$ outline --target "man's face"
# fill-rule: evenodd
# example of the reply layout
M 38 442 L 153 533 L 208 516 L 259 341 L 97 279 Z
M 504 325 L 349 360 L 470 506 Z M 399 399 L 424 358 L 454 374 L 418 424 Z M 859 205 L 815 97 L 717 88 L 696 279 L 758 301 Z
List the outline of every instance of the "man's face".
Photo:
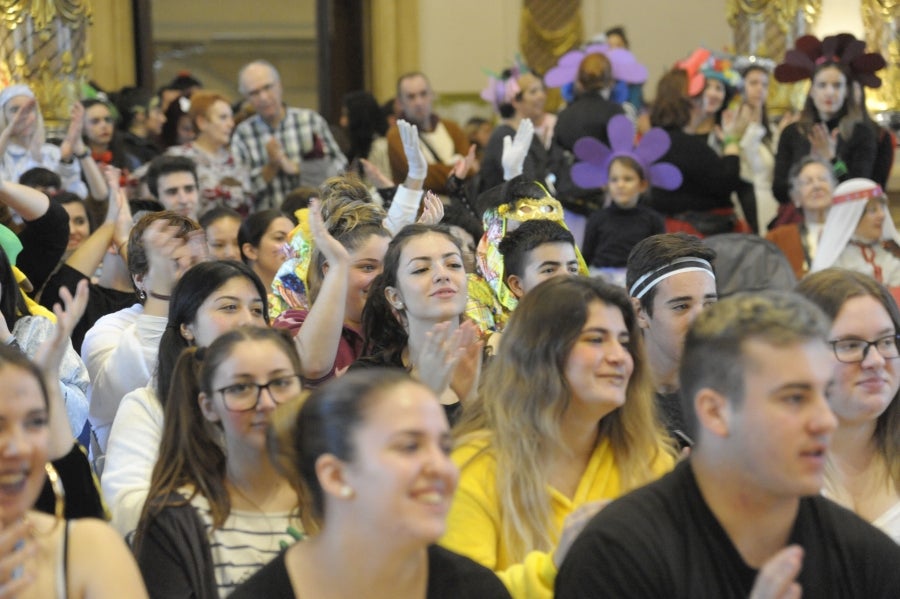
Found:
M 727 447 L 727 458 L 732 460 L 734 470 L 744 478 L 743 486 L 750 497 L 795 498 L 819 493 L 823 483 L 826 452 L 838 421 L 828 405 L 826 392 L 831 382 L 834 358 L 822 340 L 810 340 L 777 347 L 765 341 L 751 339 L 743 343 L 742 349 L 744 368 L 744 397 L 737 407 L 730 405 L 727 410 L 727 437 L 720 442 Z
M 644 339 L 649 353 L 664 357 L 669 361 L 676 364 L 680 361 L 685 337 L 690 326 L 703 309 L 718 300 L 715 282 L 708 272 L 691 271 L 678 273 L 662 281 L 657 285 L 652 307 L 652 316 L 641 310 L 639 317 L 639 323 L 644 332 Z
M 159 195 L 158 199 L 167 210 L 173 211 L 195 220 L 197 219 L 198 197 L 198 189 L 196 181 L 192 173 L 184 171 L 161 175 L 158 180 L 157 187 Z
M 527 253 L 521 277 L 510 275 L 507 280 L 508 285 L 515 296 L 520 299 L 543 281 L 557 276 L 568 275 L 578 275 L 579 266 L 574 246 L 570 243 L 562 242 L 543 243 Z
M 280 117 L 282 108 L 282 89 L 279 79 L 271 69 L 264 65 L 255 64 L 248 67 L 242 75 L 241 86 L 247 99 L 259 115 L 267 122 L 276 120 Z
M 402 109 L 407 119 L 418 126 L 428 125 L 432 114 L 433 93 L 427 80 L 419 75 L 405 78 L 399 85 L 399 101 Z

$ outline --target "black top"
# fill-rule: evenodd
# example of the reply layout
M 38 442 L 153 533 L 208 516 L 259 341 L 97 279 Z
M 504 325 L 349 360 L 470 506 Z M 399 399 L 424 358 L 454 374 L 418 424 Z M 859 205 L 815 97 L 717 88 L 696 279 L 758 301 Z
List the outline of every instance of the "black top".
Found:
M 469 559 L 436 545 L 430 545 L 428 549 L 428 581 L 425 599 L 461 599 L 466 598 L 505 599 L 510 597 L 509 592 L 492 571 Z M 295 595 L 288 575 L 285 563 L 285 555 L 283 551 L 279 556 L 255 574 L 230 595 L 230 599 L 294 599 Z
M 163 153 L 162 149 L 156 142 L 149 138 L 140 137 L 127 130 L 122 136 L 122 144 L 126 152 L 136 159 L 141 165 L 149 162 Z
M 556 599 L 590 598 L 743 599 L 749 595 L 758 572 L 746 564 L 701 495 L 688 460 L 681 463 L 668 475 L 611 503 L 589 523 L 573 545 L 559 571 L 556 581 Z M 821 496 L 801 498 L 798 512 L 788 543 L 802 546 L 804 553 L 802 569 L 796 580 L 801 586 L 804 599 L 832 598 L 895 599 L 900 596 L 900 547 L 887 536 L 854 514 Z
M 76 351 L 80 354 L 82 342 L 86 333 L 96 322 L 101 317 L 131 306 L 136 303 L 137 299 L 134 292 L 124 292 L 90 283 L 89 288 L 89 300 L 84 314 L 75 327 L 72 334 L 72 344 Z M 40 303 L 51 310 L 55 303 L 61 303 L 59 292 L 61 288 L 65 287 L 74 295 L 77 284 L 88 277 L 77 270 L 63 263 L 60 267 L 48 280 L 41 294 Z
M 584 240 L 582 246 L 582 254 L 589 265 L 596 267 L 625 267 L 629 253 L 637 243 L 650 236 L 665 233 L 665 222 L 661 215 L 642 201 L 632 209 L 623 209 L 614 203 L 600 210 L 595 211 L 590 217 L 585 228 Z
M 19 234 L 19 238 L 23 246 L 15 264 L 28 278 L 32 285 L 35 292 L 41 288 L 61 259 L 68 245 L 69 231 L 69 218 L 68 214 L 61 204 L 51 200 L 47 212 L 33 221 L 26 221 L 26 225 Z
M 106 519 L 106 514 L 97 479 L 95 478 L 85 451 L 79 444 L 74 443 L 70 453 L 52 462 L 64 491 L 64 519 L 91 518 Z M 49 479 L 45 479 L 44 485 L 35 506 L 37 510 L 54 516 L 57 499 Z
M 665 190 L 654 186 L 648 205 L 664 215 L 673 216 L 690 211 L 703 211 L 719 208 L 732 208 L 731 193 L 736 190 L 740 183 L 740 161 L 738 155 L 720 156 L 708 145 L 706 138 L 686 133 L 679 128 L 665 128 L 671 140 L 670 149 L 659 161 L 671 163 L 679 169 L 683 178 L 682 186 L 675 190 Z
M 838 177 L 839 181 L 859 177 L 872 179 L 873 167 L 876 160 L 878 136 L 874 128 L 861 122 L 854 127 L 849 141 L 837 136 L 836 156 L 844 162 L 848 171 Z M 788 177 L 791 166 L 810 153 L 811 146 L 804 131 L 804 124 L 794 123 L 784 129 L 779 139 L 773 176 L 773 192 L 779 203 L 784 204 L 790 202 Z M 839 126 L 839 117 L 826 122 L 829 132 L 834 131 Z

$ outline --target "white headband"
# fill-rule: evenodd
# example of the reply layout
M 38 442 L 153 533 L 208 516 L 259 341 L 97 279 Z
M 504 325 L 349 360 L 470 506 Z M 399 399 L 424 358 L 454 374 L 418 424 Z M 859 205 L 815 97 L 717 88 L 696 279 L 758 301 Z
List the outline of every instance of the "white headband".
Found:
M 630 290 L 630 296 L 640 299 L 648 292 L 658 284 L 664 280 L 676 274 L 687 272 L 706 272 L 715 282 L 715 276 L 711 265 L 707 260 L 696 257 L 683 257 L 675 260 L 649 272 L 640 277 L 632 286 Z

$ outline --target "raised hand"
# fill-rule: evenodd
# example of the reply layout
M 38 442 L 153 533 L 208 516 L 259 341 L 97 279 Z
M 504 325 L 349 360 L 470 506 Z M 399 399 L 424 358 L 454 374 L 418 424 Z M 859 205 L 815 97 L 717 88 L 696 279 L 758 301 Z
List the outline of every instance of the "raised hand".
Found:
M 442 201 L 432 191 L 427 191 L 424 196 L 423 201 L 424 208 L 421 215 L 417 221 L 418 224 L 433 225 L 438 224 L 442 219 L 444 215 L 444 209 Z
M 522 174 L 524 162 L 531 144 L 534 133 L 534 127 L 530 119 L 521 119 L 514 138 L 508 136 L 504 137 L 503 144 L 503 149 L 501 161 L 504 172 L 504 180 L 509 180 L 517 176 Z
M 461 180 L 466 178 L 470 172 L 477 172 L 480 167 L 476 158 L 476 150 L 477 146 L 475 144 L 471 144 L 465 157 L 456 161 L 452 170 L 452 174 Z
M 321 202 L 318 198 L 310 200 L 309 221 L 310 230 L 315 248 L 319 250 L 324 257 L 327 264 L 333 266 L 339 263 L 349 264 L 350 260 L 350 255 L 346 248 L 330 234 L 324 222 L 321 212 Z
M 418 130 L 416 126 L 401 119 L 397 123 L 408 165 L 408 178 L 420 180 L 424 180 L 427 173 L 427 160 L 419 142 Z
M 830 135 L 827 126 L 823 123 L 816 123 L 812 127 L 808 135 L 808 139 L 811 147 L 810 153 L 815 156 L 827 161 L 831 161 L 836 155 L 837 138 L 839 131 L 837 127 Z
M 389 188 L 394 186 L 394 182 L 388 177 L 376 166 L 371 162 L 364 158 L 359 158 L 361 164 L 362 164 L 365 175 L 374 184 L 377 189 L 382 189 Z

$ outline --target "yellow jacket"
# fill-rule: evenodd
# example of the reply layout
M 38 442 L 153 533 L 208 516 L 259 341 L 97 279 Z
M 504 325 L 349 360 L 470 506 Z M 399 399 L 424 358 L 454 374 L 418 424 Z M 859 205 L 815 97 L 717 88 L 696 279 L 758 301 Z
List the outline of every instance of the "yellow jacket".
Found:
M 457 447 L 451 457 L 461 470 L 458 487 L 449 513 L 446 532 L 440 543 L 447 548 L 466 556 L 493 570 L 499 576 L 515 599 L 534 598 L 548 599 L 553 597 L 553 589 L 557 571 L 552 559 L 552 552 L 531 551 L 520 564 L 513 561 L 504 545 L 501 524 L 501 508 L 497 488 L 496 461 L 492 452 L 487 447 L 488 441 L 478 440 Z M 595 500 L 614 499 L 623 493 L 608 439 L 602 439 L 595 449 L 572 498 L 548 486 L 552 517 L 554 543 L 556 542 L 566 517 L 582 505 Z M 661 450 L 653 469 L 658 477 L 674 468 L 674 460 Z

